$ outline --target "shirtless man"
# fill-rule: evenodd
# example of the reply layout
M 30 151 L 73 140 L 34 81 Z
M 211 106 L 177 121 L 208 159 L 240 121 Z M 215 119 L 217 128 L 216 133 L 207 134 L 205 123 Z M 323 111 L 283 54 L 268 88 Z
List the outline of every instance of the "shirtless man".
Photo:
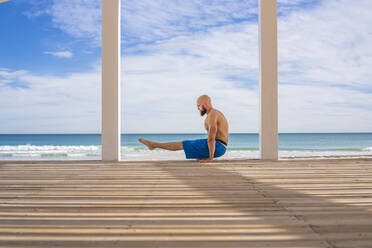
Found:
M 139 141 L 145 145 L 151 150 L 158 148 L 173 151 L 180 150 L 184 150 L 187 159 L 197 159 L 201 162 L 208 162 L 212 161 L 214 157 L 220 157 L 226 152 L 228 141 L 228 123 L 222 112 L 212 107 L 210 96 L 202 95 L 197 100 L 197 107 L 202 117 L 207 114 L 204 125 L 208 133 L 208 138 L 204 139 L 188 140 L 177 142 L 172 142 L 160 143 L 140 138 Z

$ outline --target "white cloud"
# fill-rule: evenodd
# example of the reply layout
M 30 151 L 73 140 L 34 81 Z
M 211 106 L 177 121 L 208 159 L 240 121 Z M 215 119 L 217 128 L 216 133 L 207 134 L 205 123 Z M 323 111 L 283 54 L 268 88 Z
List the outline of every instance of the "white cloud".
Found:
M 100 73 L 96 71 L 81 73 L 75 73 L 64 77 L 62 76 L 42 75 L 34 74 L 28 71 L 0 71 L 0 78 L 6 78 L 13 82 L 21 82 L 30 88 L 23 88 L 13 87 L 9 85 L 0 85 L 0 113 L 2 117 L 0 124 L 0 128 L 1 132 L 10 133 L 24 132 L 49 133 L 74 131 L 91 132 L 97 132 L 100 124 L 99 120 L 100 112 Z
M 198 95 L 206 93 L 212 96 L 215 107 L 222 110 L 229 119 L 231 132 L 258 132 L 258 42 L 257 23 L 246 21 L 233 23 L 231 15 L 245 16 L 250 10 L 243 9 L 239 12 L 239 6 L 230 6 L 224 9 L 221 1 L 216 1 L 208 9 L 206 2 L 196 1 L 171 2 L 165 6 L 163 1 L 128 1 L 126 9 L 128 21 L 123 28 L 132 41 L 155 41 L 126 48 L 123 60 L 122 90 L 123 100 L 123 130 L 127 132 L 204 132 L 203 127 L 194 102 Z M 372 88 L 371 84 L 372 72 L 372 30 L 369 25 L 372 21 L 372 17 L 368 11 L 372 6 L 370 1 L 357 0 L 352 6 L 348 0 L 322 1 L 320 5 L 302 9 L 298 8 L 279 18 L 279 132 L 372 131 Z M 15 131 L 29 127 L 34 130 L 43 131 L 79 130 L 94 131 L 100 127 L 100 81 L 99 62 L 93 71 L 60 77 L 8 70 L 0 71 L 0 83 L 14 80 L 29 84 L 32 90 L 8 87 L 5 83 L 0 93 L 0 116 L 7 116 L 6 121 L 0 123 L 0 131 L 10 127 Z M 99 41 L 97 1 L 59 1 L 54 3 L 53 24 L 75 37 L 85 37 Z M 93 17 L 84 18 L 83 8 Z M 76 8 L 68 17 L 68 8 Z M 281 4 L 289 4 L 287 0 L 282 0 Z M 306 1 L 295 1 L 300 5 Z
M 326 1 L 320 6 L 310 11 L 304 10 L 295 12 L 288 16 L 282 18 L 279 23 L 279 57 L 281 76 L 281 81 L 286 83 L 307 84 L 316 84 L 345 85 L 353 87 L 371 87 L 371 74 L 370 69 L 372 65 L 372 30 L 369 24 L 372 22 L 372 17 L 367 10 L 372 6 L 371 1 L 357 1 L 351 6 L 348 1 Z
M 50 9 L 50 14 L 52 18 L 52 22 L 54 26 L 77 38 L 85 38 L 90 40 L 94 44 L 99 45 L 101 29 L 101 0 L 92 0 L 88 1 L 84 0 L 60 0 L 56 1 L 53 1 L 53 4 Z
M 121 6 L 123 33 L 128 43 L 145 42 L 168 39 L 180 35 L 190 35 L 198 31 L 213 27 L 226 25 L 234 23 L 238 21 L 254 20 L 257 16 L 258 12 L 258 0 L 191 0 L 187 1 L 179 0 L 144 0 L 140 1 L 134 0 L 121 0 Z M 40 1 L 33 0 L 31 3 L 34 10 L 26 13 L 30 17 L 38 16 L 42 14 L 46 14 L 51 15 L 53 24 L 55 27 L 59 28 L 70 35 L 77 38 L 88 38 L 92 45 L 100 46 L 101 20 L 101 0 L 92 0 L 88 1 L 84 0 L 53 0 L 52 3 L 46 0 Z M 278 0 L 278 10 L 281 14 L 293 10 L 300 9 L 302 4 L 306 4 L 317 1 L 301 0 Z
M 72 52 L 68 51 L 62 51 L 56 52 L 46 51 L 43 53 L 48 54 L 53 55 L 53 56 L 61 58 L 69 58 L 73 57 L 74 54 Z
M 254 0 L 238 1 L 234 0 L 210 0 L 206 1 L 194 0 L 187 1 L 179 0 L 170 1 L 166 0 L 159 0 L 155 1 L 151 0 L 137 1 L 131 0 L 129 1 L 122 1 L 123 25 L 125 33 L 129 42 L 142 41 L 149 41 L 166 39 L 181 35 L 190 35 L 198 31 L 204 30 L 207 28 L 229 24 L 233 23 L 237 20 L 252 18 L 257 14 L 257 2 Z
M 128 109 L 133 111 L 124 120 L 128 129 L 135 127 L 141 131 L 149 129 L 146 120 L 151 119 L 152 129 L 163 132 L 182 123 L 193 130 L 203 131 L 197 128 L 198 122 L 189 123 L 196 116 L 189 107 L 194 105 L 193 100 L 206 89 L 214 97 L 218 96 L 216 107 L 221 108 L 227 113 L 234 132 L 257 132 L 258 112 L 258 80 L 257 25 L 247 22 L 214 28 L 188 36 L 181 36 L 151 45 L 146 45 L 134 48 L 144 52 L 144 55 L 131 55 L 124 58 L 125 68 L 124 78 L 126 86 L 124 98 Z M 343 17 L 334 6 L 324 5 L 317 9 L 301 11 L 279 20 L 280 77 L 279 94 L 279 131 L 284 132 L 364 131 L 371 131 L 372 115 L 372 88 L 368 81 L 361 80 L 372 76 L 369 69 L 372 59 L 367 53 L 362 55 L 365 65 L 354 68 L 355 72 L 350 72 L 350 56 L 355 56 L 354 51 L 369 51 L 369 43 L 372 39 L 367 35 L 363 38 L 366 42 L 360 42 L 346 52 L 342 44 L 346 39 L 358 39 L 369 28 L 356 25 L 361 20 L 355 20 L 355 25 L 347 26 L 343 33 L 349 33 L 351 37 L 333 34 L 331 30 L 340 31 L 341 25 L 336 21 L 315 22 L 324 12 L 335 15 L 336 20 Z M 248 88 L 239 88 L 239 82 L 230 81 L 225 78 L 230 75 L 244 78 L 253 85 Z M 336 47 L 330 42 L 335 38 L 342 43 Z M 343 53 L 345 57 L 336 57 Z M 173 108 L 168 111 L 169 105 Z M 167 110 L 161 115 L 163 109 Z

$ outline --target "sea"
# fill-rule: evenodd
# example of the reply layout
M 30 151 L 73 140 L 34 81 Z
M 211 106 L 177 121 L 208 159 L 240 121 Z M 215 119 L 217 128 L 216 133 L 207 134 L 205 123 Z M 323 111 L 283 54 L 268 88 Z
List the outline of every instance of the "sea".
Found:
M 0 160 L 101 160 L 101 134 L 0 134 Z M 278 138 L 279 142 L 279 159 L 320 158 L 363 157 L 372 157 L 372 133 L 280 133 Z M 183 151 L 168 151 L 160 149 L 155 149 L 151 151 L 137 140 L 141 138 L 152 140 L 158 142 L 169 142 L 204 138 L 208 138 L 206 134 L 194 134 L 178 133 L 176 134 L 121 134 L 121 160 L 185 160 L 185 155 Z M 259 159 L 259 137 L 257 133 L 231 133 L 229 137 L 228 149 L 224 156 L 216 159 L 242 160 L 249 159 Z

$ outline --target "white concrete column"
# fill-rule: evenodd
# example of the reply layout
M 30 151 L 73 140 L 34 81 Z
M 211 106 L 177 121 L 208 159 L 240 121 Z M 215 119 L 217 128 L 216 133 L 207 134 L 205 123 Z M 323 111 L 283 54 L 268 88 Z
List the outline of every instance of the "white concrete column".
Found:
M 259 24 L 260 70 L 260 99 L 259 136 L 260 158 L 266 160 L 278 160 L 278 92 L 277 45 L 277 0 L 259 0 Z
M 102 161 L 120 161 L 120 94 L 120 0 L 102 0 L 102 140 Z

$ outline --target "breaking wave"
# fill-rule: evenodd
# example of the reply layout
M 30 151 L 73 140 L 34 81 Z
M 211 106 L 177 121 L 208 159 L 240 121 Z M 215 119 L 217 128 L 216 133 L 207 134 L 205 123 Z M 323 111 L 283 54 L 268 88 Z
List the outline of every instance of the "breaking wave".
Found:
M 0 159 L 3 160 L 86 160 L 101 160 L 101 145 L 34 145 L 28 144 L 26 145 L 6 145 L 0 146 Z M 279 150 L 279 156 L 283 158 L 309 157 L 352 156 L 372 156 L 372 147 L 367 147 L 363 148 L 346 148 L 324 149 L 309 149 L 301 148 L 297 149 L 283 148 Z M 175 151 L 175 152 L 158 149 L 150 151 L 144 146 L 121 146 L 121 154 L 122 160 L 180 160 L 185 159 L 185 155 L 183 151 Z M 229 147 L 225 155 L 219 159 L 255 159 L 259 158 L 259 149 L 255 147 Z

